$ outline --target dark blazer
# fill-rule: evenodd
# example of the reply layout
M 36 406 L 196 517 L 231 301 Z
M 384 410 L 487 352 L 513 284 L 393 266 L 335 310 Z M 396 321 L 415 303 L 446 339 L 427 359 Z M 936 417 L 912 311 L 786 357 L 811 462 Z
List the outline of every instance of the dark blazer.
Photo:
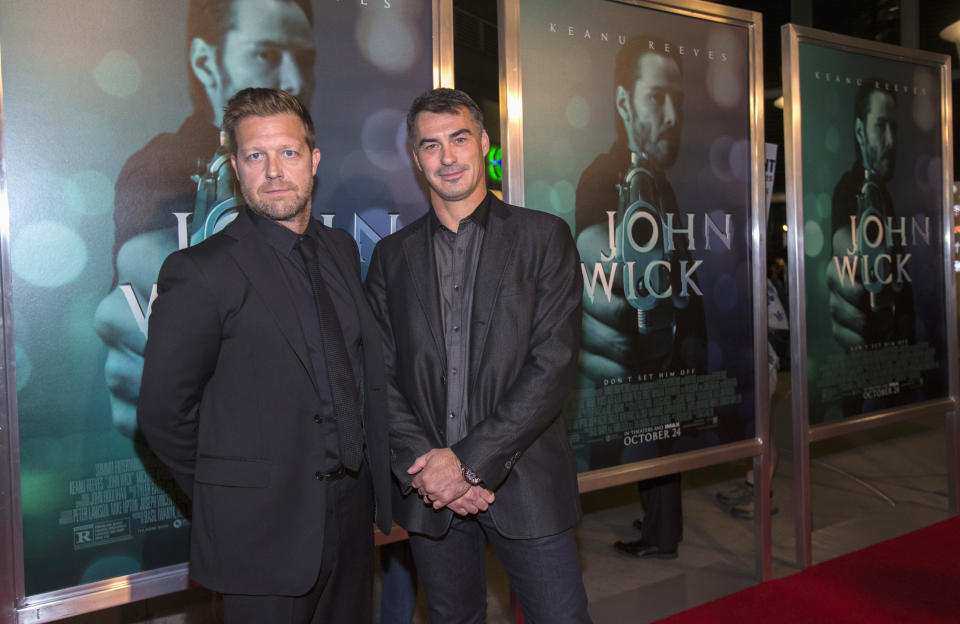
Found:
M 168 467 L 182 489 L 192 497 L 191 577 L 203 586 L 227 593 L 296 595 L 307 592 L 317 579 L 322 553 L 326 484 L 314 477 L 321 468 L 325 448 L 317 418 L 320 397 L 297 313 L 276 256 L 243 208 L 234 222 L 219 234 L 198 245 L 169 255 L 163 265 L 150 319 L 138 413 L 140 427 L 152 449 Z M 369 466 L 374 486 L 377 523 L 386 532 L 391 524 L 383 360 L 377 326 L 366 303 L 359 277 L 360 269 L 356 245 L 345 231 L 321 227 L 323 240 L 349 285 L 360 319 L 363 342 L 365 404 L 363 416 Z
M 471 329 L 467 437 L 451 447 L 462 463 L 476 472 L 498 497 L 488 511 L 500 533 L 510 538 L 532 538 L 555 534 L 573 526 L 581 515 L 575 462 L 560 409 L 576 377 L 581 317 L 581 283 L 579 260 L 568 226 L 555 216 L 506 204 L 493 197 L 491 202 L 479 260 L 473 301 Z M 454 512 L 429 508 L 409 488 L 412 477 L 405 472 L 415 458 L 433 448 L 445 448 L 446 356 L 429 214 L 379 242 L 373 254 L 365 286 L 382 332 L 389 391 L 391 460 L 394 474 L 403 486 L 393 490 L 395 520 L 407 530 L 430 535 L 444 534 Z

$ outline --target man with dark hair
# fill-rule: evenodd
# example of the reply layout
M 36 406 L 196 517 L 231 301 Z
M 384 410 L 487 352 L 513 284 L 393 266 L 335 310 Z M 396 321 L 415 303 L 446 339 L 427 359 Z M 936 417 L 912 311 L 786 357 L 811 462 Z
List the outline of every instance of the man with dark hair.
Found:
M 194 112 L 175 133 L 162 133 L 129 158 L 119 174 L 115 188 L 115 288 L 99 305 L 95 321 L 98 334 L 109 348 L 105 371 L 115 426 L 126 435 L 134 436 L 135 412 L 146 332 L 146 320 L 159 266 L 170 252 L 203 239 L 214 226 L 203 228 L 213 206 L 234 208 L 233 181 L 225 149 L 218 152 L 221 117 L 228 98 L 240 88 L 255 86 L 281 88 L 309 103 L 313 88 L 314 45 L 309 0 L 192 0 L 189 7 L 187 41 L 188 72 Z M 190 214 L 190 232 L 185 223 Z M 185 219 L 178 229 L 178 219 Z
M 877 220 L 885 229 L 889 219 L 895 219 L 895 210 L 887 185 L 894 175 L 897 144 L 897 117 L 895 92 L 882 89 L 884 80 L 870 77 L 859 86 L 854 103 L 854 119 L 855 159 L 851 169 L 843 174 L 834 189 L 832 200 L 832 256 L 842 258 L 848 255 L 861 256 L 868 269 L 869 279 L 866 284 L 862 279 L 862 271 L 856 271 L 854 279 L 842 280 L 833 262 L 829 263 L 827 273 L 834 337 L 840 345 L 847 349 L 860 347 L 867 343 L 913 337 L 913 324 L 900 322 L 913 317 L 913 297 L 909 282 L 898 282 L 876 272 L 878 266 L 892 273 L 895 268 L 888 263 L 873 262 L 879 254 L 889 254 L 894 257 L 903 252 L 901 237 L 889 236 L 878 247 L 865 243 L 864 238 L 874 239 Z M 851 230 L 851 218 L 855 218 L 856 230 Z M 854 411 L 863 411 L 857 406 Z
M 192 579 L 223 594 L 227 624 L 241 622 L 367 622 L 371 621 L 373 541 L 371 521 L 389 532 L 391 513 L 386 393 L 379 330 L 364 297 L 357 247 L 348 234 L 311 219 L 311 194 L 320 153 L 313 145 L 313 125 L 306 107 L 285 91 L 246 88 L 230 100 L 224 118 L 224 132 L 231 137 L 231 163 L 246 203 L 229 226 L 203 242 L 170 255 L 163 264 L 150 323 L 137 419 L 146 440 L 193 502 L 190 567 Z
M 588 270 L 603 259 L 600 254 L 610 247 L 608 213 L 613 212 L 618 231 L 638 215 L 658 224 L 661 232 L 666 232 L 668 215 L 673 215 L 674 223 L 685 223 L 678 210 L 676 198 L 664 171 L 677 160 L 684 112 L 684 93 L 681 58 L 674 52 L 678 47 L 655 36 L 642 36 L 629 40 L 618 53 L 614 70 L 615 116 L 618 137 L 608 153 L 598 156 L 582 173 L 576 193 L 577 249 Z M 705 326 L 702 303 L 697 297 L 682 297 L 680 261 L 690 260 L 685 238 L 677 237 L 675 248 L 667 249 L 662 242 L 645 253 L 639 253 L 627 243 L 620 246 L 615 262 L 635 262 L 634 276 L 641 278 L 650 262 L 669 263 L 670 272 L 650 272 L 652 284 L 629 288 L 639 296 L 626 297 L 621 273 L 617 275 L 612 298 L 584 296 L 584 310 L 581 373 L 592 387 L 602 387 L 604 379 L 679 369 L 703 370 L 705 362 Z M 616 543 L 617 549 L 639 557 L 675 558 L 682 534 L 680 474 L 642 481 L 638 485 L 646 516 L 634 524 L 642 530 L 639 541 Z M 647 458 L 629 454 L 617 440 L 615 444 L 594 443 L 591 455 L 606 464 Z M 663 292 L 672 285 L 674 296 L 662 299 L 641 296 L 650 289 Z
M 218 128 L 226 100 L 240 89 L 251 86 L 272 87 L 282 89 L 309 102 L 313 89 L 314 46 L 309 1 L 303 0 L 192 0 L 187 23 L 189 89 L 194 111 L 175 134 L 160 134 L 127 161 L 117 179 L 114 218 L 116 228 L 115 253 L 132 237 L 148 231 L 173 227 L 176 223 L 173 213 L 193 210 L 197 187 L 196 177 L 213 157 L 219 142 Z
M 191 0 L 187 21 L 187 43 L 189 91 L 195 114 L 212 119 L 215 127 L 229 97 L 246 83 L 256 83 L 262 86 L 276 86 L 309 103 L 313 85 L 313 65 L 315 53 L 311 28 L 312 8 L 310 0 L 289 0 L 279 3 L 256 1 L 256 5 L 240 0 Z
M 615 106 L 616 110 L 615 120 L 618 141 L 628 145 L 631 140 L 627 126 L 630 122 L 623 112 L 621 98 L 625 95 L 634 95 L 636 90 L 632 86 L 639 77 L 642 70 L 641 58 L 651 53 L 662 58 L 664 64 L 671 67 L 675 65 L 677 78 L 682 77 L 683 67 L 683 57 L 678 54 L 678 47 L 663 39 L 652 35 L 630 38 L 622 47 L 615 58 L 614 79 L 616 94 Z M 674 85 L 671 96 L 679 100 L 674 103 L 678 114 L 678 126 L 682 125 L 683 101 L 682 87 L 677 90 L 678 85 Z M 669 162 L 661 160 L 663 168 L 669 167 L 675 159 L 678 140 L 661 142 L 662 147 L 667 147 L 673 150 L 672 158 Z M 668 63 L 672 60 L 673 64 Z
M 431 211 L 376 245 L 367 276 L 367 291 L 384 340 L 390 405 L 391 466 L 400 486 L 394 490 L 395 518 L 410 534 L 410 544 L 430 608 L 432 622 L 485 622 L 484 544 L 489 540 L 505 567 L 525 618 L 534 622 L 588 622 L 589 615 L 572 528 L 581 515 L 574 458 L 560 410 L 575 377 L 581 319 L 579 266 L 569 227 L 555 216 L 502 203 L 487 190 L 484 159 L 490 145 L 479 108 L 465 92 L 439 88 L 417 97 L 406 117 L 413 156 L 430 189 Z

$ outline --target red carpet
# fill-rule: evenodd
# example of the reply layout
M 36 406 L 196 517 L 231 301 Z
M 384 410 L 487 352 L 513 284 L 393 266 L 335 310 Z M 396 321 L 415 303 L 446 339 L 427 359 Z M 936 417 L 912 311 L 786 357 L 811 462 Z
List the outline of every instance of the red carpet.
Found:
M 661 620 L 661 624 L 788 623 L 960 623 L 960 518 L 953 518 L 908 534 L 811 567 L 792 576 L 764 583 Z

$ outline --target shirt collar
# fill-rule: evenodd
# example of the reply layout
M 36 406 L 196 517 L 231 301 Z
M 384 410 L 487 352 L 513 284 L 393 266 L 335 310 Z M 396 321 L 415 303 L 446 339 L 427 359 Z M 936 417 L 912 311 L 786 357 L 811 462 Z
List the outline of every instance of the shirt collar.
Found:
M 247 211 L 256 228 L 265 239 L 267 243 L 279 252 L 283 254 L 289 254 L 301 236 L 282 225 L 264 217 L 249 209 L 248 206 Z M 311 233 L 312 219 L 305 233 L 306 234 Z
M 469 220 L 478 225 L 481 229 L 485 228 L 489 213 L 492 194 L 488 189 L 480 204 L 467 216 L 461 222 Z M 433 232 L 444 231 L 449 231 L 439 220 L 434 210 L 430 209 L 430 213 Z

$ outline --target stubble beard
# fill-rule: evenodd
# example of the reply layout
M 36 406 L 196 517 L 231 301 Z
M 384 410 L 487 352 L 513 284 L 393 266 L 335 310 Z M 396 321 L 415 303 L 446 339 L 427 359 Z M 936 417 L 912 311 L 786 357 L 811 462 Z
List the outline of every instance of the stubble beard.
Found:
M 476 179 L 476 175 L 472 168 L 454 167 L 447 168 L 442 167 L 435 172 L 435 179 L 431 185 L 432 191 L 445 201 L 457 201 L 467 197 L 476 190 L 478 183 Z M 441 177 L 442 174 L 451 171 L 460 171 L 463 177 L 458 184 L 458 188 L 454 189 L 447 186 Z
M 248 207 L 257 214 L 275 222 L 285 222 L 294 220 L 299 216 L 310 209 L 310 189 L 305 192 L 295 186 L 293 196 L 287 199 L 272 201 L 260 198 L 260 194 L 269 191 L 269 185 L 263 185 L 255 191 L 251 192 L 244 188 L 242 193 Z
M 662 169 L 666 169 L 672 166 L 676 162 L 679 149 L 679 143 L 671 139 L 661 139 L 654 144 L 647 155 Z
M 636 134 L 642 144 L 641 150 L 649 160 L 661 169 L 666 169 L 670 167 L 676 162 L 679 150 L 680 128 L 679 124 L 660 132 L 656 139 L 652 138 L 653 131 L 651 125 L 644 123 L 637 123 Z
M 868 145 L 866 150 L 867 169 L 878 179 L 884 181 L 888 181 L 892 178 L 894 170 L 896 157 L 896 152 L 895 148 L 891 148 L 884 151 L 880 148 Z

